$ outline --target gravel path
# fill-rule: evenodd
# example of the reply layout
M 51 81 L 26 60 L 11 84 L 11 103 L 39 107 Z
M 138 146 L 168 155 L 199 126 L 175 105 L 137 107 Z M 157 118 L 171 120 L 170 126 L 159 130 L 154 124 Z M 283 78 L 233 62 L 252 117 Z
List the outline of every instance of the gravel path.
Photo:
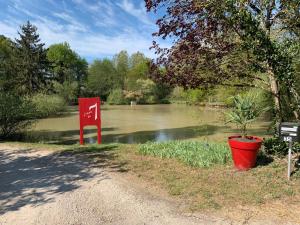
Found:
M 226 221 L 204 217 L 195 217 L 181 213 L 175 205 L 166 200 L 151 195 L 135 187 L 130 180 L 123 179 L 122 176 L 108 170 L 105 166 L 105 161 L 110 159 L 102 159 L 102 166 L 95 167 L 90 161 L 78 155 L 66 154 L 59 154 L 47 151 L 37 151 L 33 149 L 14 149 L 8 146 L 0 145 L 0 224 L 3 225 L 51 225 L 81 225 L 85 224 L 90 225 L 102 224 L 127 225 L 156 225 L 165 225 L 170 224 L 174 225 L 215 224 L 227 224 Z

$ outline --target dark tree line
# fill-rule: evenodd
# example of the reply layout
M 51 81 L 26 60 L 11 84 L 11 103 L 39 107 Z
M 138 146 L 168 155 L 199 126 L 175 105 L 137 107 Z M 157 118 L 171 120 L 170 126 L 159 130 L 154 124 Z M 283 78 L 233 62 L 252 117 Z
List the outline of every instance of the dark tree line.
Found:
M 23 96 L 29 95 L 29 96 L 39 92 L 47 92 L 52 93 L 56 91 L 53 87 L 53 82 L 56 81 L 62 85 L 66 82 L 78 82 L 78 95 L 80 92 L 80 88 L 87 76 L 87 70 L 88 66 L 87 62 L 70 49 L 70 46 L 66 43 L 53 45 L 48 48 L 45 48 L 45 44 L 41 42 L 39 35 L 37 32 L 37 28 L 29 22 L 28 22 L 20 28 L 19 37 L 13 41 L 3 36 L 0 36 L 0 57 L 1 61 L 0 84 L 1 91 L 8 92 Z

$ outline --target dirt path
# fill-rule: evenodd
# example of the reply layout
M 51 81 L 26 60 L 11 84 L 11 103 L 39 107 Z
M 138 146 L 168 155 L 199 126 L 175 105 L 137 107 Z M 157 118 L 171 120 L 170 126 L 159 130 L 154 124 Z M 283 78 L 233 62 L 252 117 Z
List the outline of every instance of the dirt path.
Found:
M 197 224 L 226 224 L 226 221 L 211 218 L 201 217 L 194 217 L 190 215 L 185 215 L 179 212 L 175 206 L 166 200 L 162 200 L 133 187 L 131 181 L 122 179 L 121 176 L 107 170 L 104 166 L 93 167 L 92 163 L 78 155 L 66 154 L 59 154 L 47 151 L 37 151 L 33 149 L 15 149 L 4 145 L 0 145 L 0 224 L 15 225 L 13 224 L 31 225 L 44 224 L 79 225 L 86 224 L 90 225 L 103 224 L 127 225 L 152 224 L 162 225 L 167 224 L 177 225 L 186 224 L 190 225 Z M 103 166 L 105 163 L 105 159 L 103 159 Z

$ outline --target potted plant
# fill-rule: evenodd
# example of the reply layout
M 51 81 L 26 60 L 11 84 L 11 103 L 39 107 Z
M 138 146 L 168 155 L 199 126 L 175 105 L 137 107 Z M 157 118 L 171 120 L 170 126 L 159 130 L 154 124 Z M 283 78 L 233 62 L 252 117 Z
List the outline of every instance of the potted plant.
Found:
M 259 117 L 261 113 L 267 110 L 267 108 L 262 108 L 258 102 L 256 96 L 249 94 L 245 95 L 238 95 L 232 98 L 233 100 L 233 106 L 231 110 L 227 113 L 227 122 L 234 123 L 241 129 L 241 135 L 231 136 L 227 139 L 230 146 L 235 167 L 239 170 L 247 170 L 254 167 L 256 163 L 257 154 L 260 148 L 262 143 L 262 139 L 258 137 L 254 136 L 247 136 L 247 129 L 248 125 L 254 121 Z

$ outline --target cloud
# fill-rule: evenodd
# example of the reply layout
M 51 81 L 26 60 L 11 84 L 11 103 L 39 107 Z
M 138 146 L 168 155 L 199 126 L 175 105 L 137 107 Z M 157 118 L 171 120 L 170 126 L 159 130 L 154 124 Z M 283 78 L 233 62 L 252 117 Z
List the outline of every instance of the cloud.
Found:
M 143 37 L 138 33 L 131 30 L 117 35 L 111 36 L 96 32 L 89 32 L 83 33 L 79 32 L 75 32 L 68 30 L 63 26 L 59 24 L 48 20 L 45 19 L 41 20 L 35 20 L 31 22 L 38 27 L 38 32 L 42 41 L 46 43 L 46 46 L 56 43 L 67 42 L 70 44 L 71 48 L 75 50 L 78 54 L 84 57 L 93 58 L 102 58 L 106 56 L 110 57 L 115 54 L 122 50 L 127 50 L 129 54 L 140 51 L 149 57 L 154 57 L 154 53 L 149 51 L 149 47 L 151 44 L 151 38 Z M 16 30 L 11 28 L 11 25 L 1 22 L 0 23 L 0 28 L 3 34 L 12 38 L 17 37 L 17 34 Z M 16 29 L 17 24 L 13 25 Z
M 54 16 L 63 20 L 66 22 L 67 22 L 68 30 L 77 31 L 81 31 L 86 32 L 87 30 L 87 26 L 82 23 L 78 22 L 75 18 L 64 12 L 60 13 L 53 13 Z
M 124 0 L 120 3 L 117 3 L 117 5 L 127 13 L 136 18 L 142 22 L 149 25 L 153 25 L 154 24 L 149 18 L 147 15 L 145 7 L 142 2 L 140 6 L 141 7 L 136 8 L 133 3 L 129 0 Z
M 17 30 L 13 28 L 12 27 L 10 24 L 3 22 L 0 21 L 0 26 L 1 34 L 3 34 L 9 37 L 16 37 L 17 33 Z
M 108 27 L 115 26 L 119 23 L 116 19 L 115 13 L 114 6 L 110 1 L 100 1 L 93 4 L 89 3 L 88 3 L 84 0 L 72 0 L 75 4 L 79 6 L 79 9 L 90 14 L 92 16 L 94 24 L 99 27 Z
M 106 57 L 110 57 L 122 50 L 127 50 L 129 54 L 139 51 L 151 58 L 155 58 L 154 51 L 148 50 L 152 43 L 151 29 L 154 27 L 149 25 L 151 22 L 148 18 L 144 9 L 135 7 L 130 1 L 126 0 L 119 2 L 120 6 L 114 5 L 116 2 L 102 0 L 90 5 L 84 0 L 73 0 L 74 3 L 78 5 L 78 9 L 73 5 L 68 5 L 68 9 L 61 9 L 55 0 L 47 0 L 49 9 L 43 7 L 44 12 L 32 10 L 26 7 L 26 4 L 18 0 L 7 9 L 5 19 L 0 20 L 0 29 L 1 33 L 11 38 L 16 38 L 19 26 L 23 24 L 29 19 L 32 23 L 38 27 L 38 32 L 42 41 L 48 46 L 55 43 L 68 42 L 72 48 L 80 55 L 89 59 L 101 58 Z M 135 22 L 134 26 L 127 25 L 128 17 L 123 18 L 118 12 L 121 6 L 123 10 L 138 19 L 130 20 Z M 124 23 L 117 23 L 120 19 L 124 21 Z M 137 25 L 135 24 L 140 21 L 144 23 Z M 168 46 L 167 42 L 164 46 Z

